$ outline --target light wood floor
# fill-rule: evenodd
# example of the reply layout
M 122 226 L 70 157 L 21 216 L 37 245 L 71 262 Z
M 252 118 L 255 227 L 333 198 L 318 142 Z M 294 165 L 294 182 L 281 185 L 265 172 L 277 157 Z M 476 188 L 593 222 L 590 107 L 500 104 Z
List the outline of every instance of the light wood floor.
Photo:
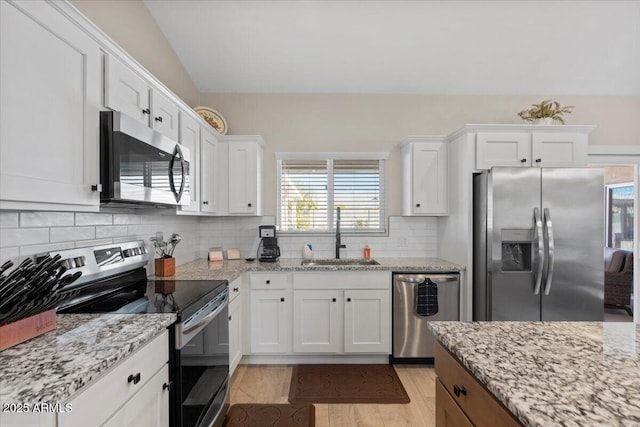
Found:
M 400 379 L 411 400 L 410 404 L 314 404 L 316 411 L 316 427 L 401 427 L 405 426 L 418 427 L 426 427 L 435 426 L 435 372 L 433 368 L 422 365 L 394 365 Z M 287 403 L 292 369 L 292 365 L 239 365 L 231 380 L 231 391 L 230 396 L 231 404 L 242 403 Z

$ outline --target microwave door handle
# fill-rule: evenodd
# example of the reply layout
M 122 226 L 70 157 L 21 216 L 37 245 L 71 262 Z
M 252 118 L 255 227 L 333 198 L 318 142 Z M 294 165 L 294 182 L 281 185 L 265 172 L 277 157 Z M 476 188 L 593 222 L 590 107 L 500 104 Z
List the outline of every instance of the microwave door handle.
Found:
M 181 199 L 184 192 L 186 181 L 186 176 L 185 172 L 186 168 L 186 162 L 183 155 L 179 145 L 176 145 L 176 150 L 178 154 L 179 152 L 180 157 L 181 173 L 181 182 L 179 191 L 177 195 L 176 196 L 176 202 L 180 202 Z
M 169 163 L 168 173 L 169 177 L 169 181 L 170 189 L 172 193 L 176 199 L 177 202 L 179 200 L 178 195 L 175 188 L 174 179 L 173 169 L 177 153 L 174 153 Z
M 185 169 L 185 163 L 183 155 L 181 150 L 179 144 L 176 144 L 174 152 L 169 164 L 169 180 L 171 192 L 173 193 L 177 203 L 179 202 L 184 191 L 185 183 L 185 177 L 184 173 Z M 178 156 L 180 156 L 181 168 L 182 177 L 180 186 L 179 191 L 176 191 L 174 180 L 173 168 L 175 163 L 175 161 Z

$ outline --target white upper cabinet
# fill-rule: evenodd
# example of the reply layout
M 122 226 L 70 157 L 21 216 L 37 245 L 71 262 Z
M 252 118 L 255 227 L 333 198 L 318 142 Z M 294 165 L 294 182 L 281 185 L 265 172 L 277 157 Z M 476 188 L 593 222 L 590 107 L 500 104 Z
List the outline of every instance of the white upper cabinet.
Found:
M 496 167 L 583 167 L 588 165 L 588 132 L 594 128 L 590 126 L 530 125 L 526 126 L 506 125 L 486 125 L 479 129 L 470 129 L 475 135 L 476 147 L 476 168 L 480 170 Z
M 588 165 L 588 134 L 575 132 L 532 132 L 532 165 L 543 167 L 582 167 Z
M 159 89 L 153 87 L 142 77 L 138 73 L 118 59 L 115 55 L 108 55 L 105 60 L 105 106 L 113 110 L 123 112 L 177 142 L 179 138 L 179 115 L 180 109 L 177 104 L 164 95 Z
M 216 135 L 212 132 L 202 127 L 201 132 L 200 174 L 200 208 L 201 212 L 214 213 L 218 212 L 218 188 L 220 183 L 219 176 L 219 171 L 217 166 L 218 156 L 218 141 Z
M 99 45 L 57 9 L 60 5 L 48 2 L 23 2 L 1 1 L 0 9 L 0 209 L 15 209 L 98 210 L 99 193 L 91 190 L 99 181 L 99 121 L 101 80 L 101 53 Z
M 227 136 L 222 139 L 228 143 L 228 213 L 234 215 L 262 215 L 262 181 L 263 141 L 260 136 Z
M 428 137 L 410 136 L 401 143 L 402 150 L 403 182 L 402 214 L 406 216 L 440 216 L 448 214 L 448 144 L 442 137 Z
M 478 132 L 476 136 L 476 167 L 479 169 L 489 169 L 492 167 L 510 167 L 531 166 L 531 141 L 530 134 L 526 132 Z
M 152 127 L 159 132 L 175 141 L 179 141 L 179 115 L 180 109 L 174 102 L 170 100 L 159 91 L 154 89 L 151 94 L 151 115 Z
M 188 148 L 191 154 L 191 160 L 189 166 L 189 188 L 191 200 L 189 206 L 181 206 L 181 211 L 200 212 L 201 172 L 200 166 L 201 158 L 201 142 L 200 125 L 197 121 L 183 113 L 180 124 L 180 143 Z
M 139 121 L 149 127 L 151 114 L 150 95 L 151 88 L 148 83 L 138 74 L 119 60 L 114 56 L 105 56 L 105 106 L 115 111 L 121 112 Z

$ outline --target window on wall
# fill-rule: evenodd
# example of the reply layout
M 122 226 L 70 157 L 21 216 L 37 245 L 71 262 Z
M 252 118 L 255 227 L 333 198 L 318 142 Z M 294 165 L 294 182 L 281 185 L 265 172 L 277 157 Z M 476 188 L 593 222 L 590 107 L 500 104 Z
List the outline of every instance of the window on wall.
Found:
M 341 231 L 357 233 L 376 233 L 385 232 L 384 191 L 384 165 L 386 153 L 278 153 L 278 224 L 280 232 L 318 233 L 335 231 L 338 206 L 341 213 Z
M 634 188 L 633 183 L 606 185 L 607 209 L 607 246 L 617 248 L 632 250 L 633 246 L 634 198 Z

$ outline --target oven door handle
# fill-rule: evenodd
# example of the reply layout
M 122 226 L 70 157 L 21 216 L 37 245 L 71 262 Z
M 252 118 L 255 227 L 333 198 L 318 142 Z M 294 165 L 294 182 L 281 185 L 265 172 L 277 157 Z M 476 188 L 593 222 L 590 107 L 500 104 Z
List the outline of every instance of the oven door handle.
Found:
M 204 317 L 199 321 L 194 324 L 189 326 L 181 331 L 185 334 L 190 332 L 199 327 L 203 327 L 207 324 L 211 322 L 227 305 L 228 295 L 225 296 L 221 303 L 211 312 Z

